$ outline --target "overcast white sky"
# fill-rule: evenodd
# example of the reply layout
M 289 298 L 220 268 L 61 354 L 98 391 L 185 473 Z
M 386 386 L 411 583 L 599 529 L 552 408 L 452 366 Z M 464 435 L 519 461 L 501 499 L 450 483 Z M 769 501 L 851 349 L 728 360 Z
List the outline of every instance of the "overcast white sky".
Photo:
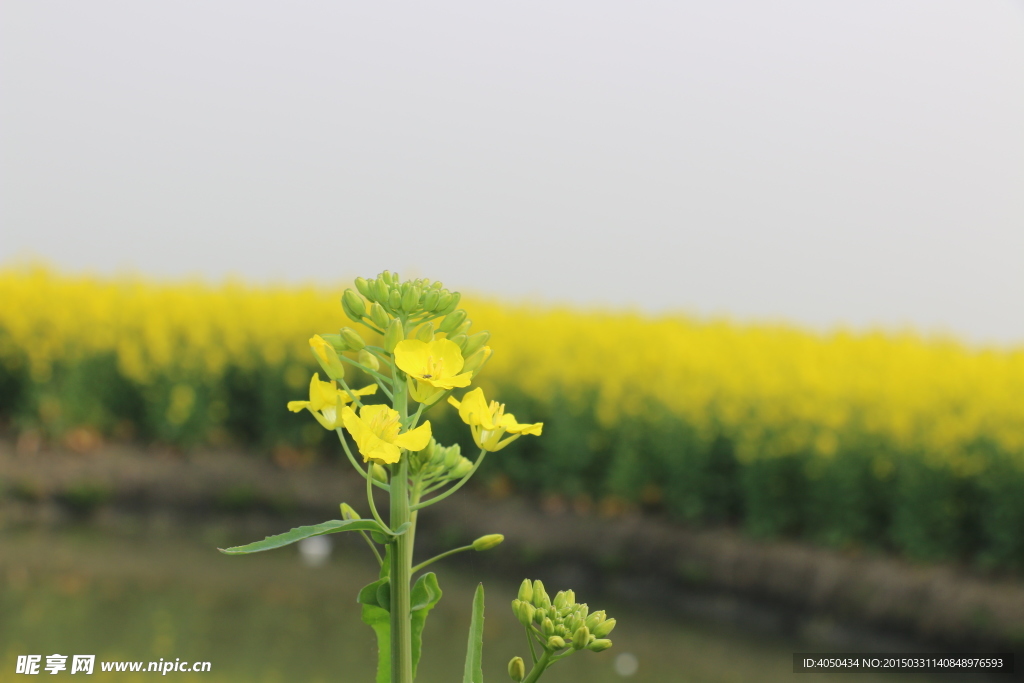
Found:
M 7 0 L 0 5 L 0 265 L 34 254 L 66 269 L 112 273 L 127 267 L 156 276 L 240 274 L 251 280 L 326 281 L 389 269 L 443 280 L 453 288 L 503 295 L 758 319 L 782 319 L 824 328 L 839 324 L 948 330 L 975 341 L 1024 343 L 1024 7 L 1020 0 L 749 0 L 437 2 L 433 3 L 209 1 L 142 2 Z

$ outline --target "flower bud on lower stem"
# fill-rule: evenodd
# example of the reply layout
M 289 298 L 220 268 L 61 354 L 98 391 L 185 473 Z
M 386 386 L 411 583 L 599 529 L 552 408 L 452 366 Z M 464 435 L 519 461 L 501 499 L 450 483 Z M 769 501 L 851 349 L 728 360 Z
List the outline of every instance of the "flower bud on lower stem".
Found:
M 353 350 L 357 351 L 363 349 L 365 346 L 365 342 L 359 334 L 353 328 L 345 327 L 340 330 L 340 336 L 347 346 Z
M 472 546 L 474 550 L 479 552 L 491 549 L 502 543 L 504 540 L 504 536 L 500 534 L 490 534 L 481 537 L 473 541 Z
M 508 665 L 508 672 L 511 679 L 517 683 L 521 683 L 526 676 L 524 660 L 518 656 L 511 659 Z
M 372 370 L 376 371 L 379 370 L 379 362 L 376 356 L 375 356 L 364 348 L 359 351 L 357 356 L 358 362 Z

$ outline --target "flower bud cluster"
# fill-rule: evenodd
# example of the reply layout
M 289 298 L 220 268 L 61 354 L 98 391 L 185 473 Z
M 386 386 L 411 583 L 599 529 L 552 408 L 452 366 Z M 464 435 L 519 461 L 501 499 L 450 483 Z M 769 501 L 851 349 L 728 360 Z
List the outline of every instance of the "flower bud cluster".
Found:
M 438 482 L 446 480 L 461 479 L 473 469 L 473 462 L 461 455 L 461 446 L 457 444 L 446 447 L 441 446 L 433 438 L 423 450 L 413 453 L 410 462 L 411 474 L 422 474 L 423 482 Z
M 401 282 L 398 274 L 385 271 L 373 279 L 355 278 L 356 291 L 347 289 L 342 298 L 343 310 L 349 318 L 356 322 L 368 322 L 383 332 L 394 318 L 410 319 L 420 317 L 435 317 L 446 316 L 455 311 L 461 296 L 458 292 L 450 292 L 439 282 L 422 278 Z
M 574 591 L 570 590 L 558 592 L 552 601 L 540 580 L 531 582 L 527 579 L 522 582 L 517 599 L 512 601 L 512 609 L 518 620 L 529 629 L 546 650 L 556 652 L 571 646 L 573 651 L 585 649 L 596 652 L 608 649 L 613 644 L 607 637 L 617 624 L 615 619 L 609 619 L 603 610 L 590 613 L 586 603 L 577 603 Z

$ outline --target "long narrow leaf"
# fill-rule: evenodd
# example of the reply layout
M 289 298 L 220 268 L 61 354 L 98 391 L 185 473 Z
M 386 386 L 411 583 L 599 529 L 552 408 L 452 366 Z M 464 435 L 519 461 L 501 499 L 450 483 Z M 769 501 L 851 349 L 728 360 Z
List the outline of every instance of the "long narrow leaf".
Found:
M 333 520 L 314 525 L 295 528 L 285 533 L 267 537 L 263 540 L 241 546 L 218 550 L 223 553 L 228 555 L 245 554 L 265 551 L 285 546 L 310 537 L 346 531 L 373 531 L 384 533 L 380 525 L 374 520 Z M 405 529 L 401 529 L 396 535 L 404 533 Z
M 484 590 L 481 582 L 474 595 L 472 616 L 469 633 L 468 644 L 463 683 L 483 683 L 482 663 L 484 609 Z

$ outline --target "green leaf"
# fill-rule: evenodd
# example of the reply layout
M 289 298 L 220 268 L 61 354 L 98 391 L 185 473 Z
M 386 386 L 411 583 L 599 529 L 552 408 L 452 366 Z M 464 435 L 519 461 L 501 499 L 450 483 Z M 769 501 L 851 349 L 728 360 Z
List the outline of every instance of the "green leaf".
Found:
M 279 548 L 310 537 L 346 531 L 375 531 L 384 533 L 380 525 L 374 520 L 357 519 L 359 520 L 334 520 L 315 525 L 298 527 L 282 534 L 267 537 L 263 540 L 241 546 L 225 549 L 217 549 L 223 553 L 229 555 L 247 554 Z M 410 527 L 410 523 L 405 523 L 398 528 L 392 537 L 404 534 Z
M 421 653 L 422 643 L 422 635 L 425 625 L 426 618 L 430 610 L 434 608 L 442 597 L 442 592 L 438 584 L 436 576 L 433 572 L 429 572 L 418 579 L 412 588 L 410 596 L 411 608 L 411 627 L 413 675 L 415 678 Z
M 378 663 L 376 683 L 391 683 L 390 616 L 388 612 L 377 606 L 363 603 L 361 616 L 363 621 L 373 629 L 377 637 L 378 647 Z
M 474 597 L 463 683 L 483 683 L 482 662 L 484 607 L 484 590 L 481 582 L 476 591 Z
M 385 548 L 385 556 L 380 572 L 380 579 L 365 586 L 359 593 L 357 597 L 357 602 L 362 605 L 361 616 L 362 620 L 373 629 L 376 635 L 378 644 L 378 663 L 376 683 L 391 683 L 390 622 L 390 615 L 388 610 L 378 603 L 378 591 L 382 585 L 389 586 L 390 559 L 392 547 L 389 543 Z

